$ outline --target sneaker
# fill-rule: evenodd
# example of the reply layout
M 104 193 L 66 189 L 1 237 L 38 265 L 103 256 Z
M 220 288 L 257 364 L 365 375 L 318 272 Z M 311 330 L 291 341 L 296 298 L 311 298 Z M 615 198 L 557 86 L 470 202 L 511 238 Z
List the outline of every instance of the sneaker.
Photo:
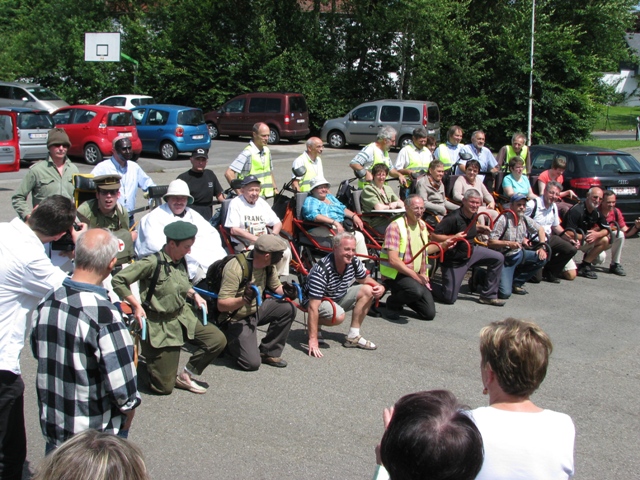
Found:
M 617 263 L 615 263 L 610 265 L 609 269 L 609 273 L 611 273 L 620 276 L 626 276 L 626 274 L 621 264 Z
M 592 279 L 597 279 L 597 275 L 593 270 L 593 266 L 589 264 L 581 263 L 578 268 L 577 275 L 585 278 Z
M 528 292 L 524 287 L 520 286 L 514 286 L 516 285 L 512 286 L 512 293 L 515 294 L 520 295 L 524 295 L 528 294 Z
M 287 362 L 283 359 L 280 357 L 274 357 L 268 356 L 264 354 L 261 354 L 262 362 L 264 364 L 279 368 L 283 368 L 287 366 Z
M 496 298 L 492 298 L 480 297 L 478 301 L 478 302 L 482 304 L 501 307 L 504 306 L 506 302 L 502 300 Z

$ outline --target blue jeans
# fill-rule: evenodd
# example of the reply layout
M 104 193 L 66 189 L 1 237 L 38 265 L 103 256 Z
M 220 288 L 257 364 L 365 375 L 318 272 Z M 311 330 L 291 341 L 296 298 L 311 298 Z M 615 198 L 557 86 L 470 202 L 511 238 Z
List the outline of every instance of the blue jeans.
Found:
M 545 264 L 547 260 L 542 260 L 537 256 L 537 251 L 520 249 L 516 254 L 509 256 L 505 256 L 504 265 L 501 274 L 499 290 L 499 298 L 505 299 L 511 296 L 513 286 L 521 287 L 527 281 Z

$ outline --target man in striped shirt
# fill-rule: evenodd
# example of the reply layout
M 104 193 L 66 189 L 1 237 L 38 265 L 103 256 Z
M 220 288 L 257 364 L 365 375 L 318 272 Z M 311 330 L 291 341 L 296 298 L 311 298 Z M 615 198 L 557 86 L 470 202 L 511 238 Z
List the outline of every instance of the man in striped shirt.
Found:
M 356 256 L 356 239 L 351 233 L 343 232 L 332 238 L 333 252 L 318 262 L 310 271 L 305 290 L 308 299 L 308 355 L 319 358 L 323 356 L 318 345 L 325 343 L 320 334 L 320 325 L 332 326 L 341 324 L 344 320 L 347 311 L 353 310 L 350 330 L 343 345 L 347 348 L 359 348 L 367 350 L 375 350 L 378 346 L 360 336 L 360 327 L 373 301 L 382 297 L 385 291 L 384 287 L 369 276 L 361 261 Z

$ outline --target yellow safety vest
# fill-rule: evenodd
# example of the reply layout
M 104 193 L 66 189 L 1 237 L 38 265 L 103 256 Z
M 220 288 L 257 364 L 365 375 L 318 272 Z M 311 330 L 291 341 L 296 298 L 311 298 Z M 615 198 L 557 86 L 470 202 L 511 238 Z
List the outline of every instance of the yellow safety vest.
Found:
M 454 161 L 451 157 L 451 153 L 449 147 L 444 143 L 438 146 L 437 150 L 438 154 L 437 157 L 444 165 L 445 170 L 449 168 L 453 165 Z M 463 146 L 459 143 L 457 152 Z M 457 158 L 454 160 L 457 161 Z
M 250 172 L 246 175 L 254 175 L 261 183 L 261 196 L 268 198 L 274 196 L 274 186 L 272 182 L 272 171 L 270 150 L 265 145 L 264 150 L 264 154 L 262 157 L 258 149 L 249 145 L 243 150 L 249 152 L 251 156 L 251 167 Z M 239 179 L 245 178 L 245 174 L 238 174 Z
M 412 144 L 403 148 L 408 148 L 409 165 L 405 168 L 413 172 L 418 172 L 424 170 L 428 170 L 429 163 L 423 162 L 423 157 L 416 151 L 415 146 Z M 407 187 L 411 186 L 411 177 L 410 174 L 407 178 Z M 421 150 L 425 151 L 426 147 Z
M 299 188 L 300 192 L 309 192 L 311 189 L 310 185 L 312 181 L 317 175 L 316 170 L 318 165 L 322 168 L 321 158 L 318 156 L 315 163 L 311 161 L 311 160 L 306 152 L 301 155 L 297 158 L 303 157 L 304 164 L 306 168 L 306 172 L 299 183 Z
M 523 146 L 520 154 L 518 155 L 515 151 L 511 145 L 507 145 L 506 151 L 505 164 L 508 164 L 509 160 L 517 156 L 520 156 L 524 162 L 524 167 L 523 174 L 527 174 L 526 162 L 526 158 L 528 153 L 528 146 Z
M 404 216 L 397 219 L 392 222 L 397 224 L 399 228 L 399 248 L 398 252 L 400 260 L 404 261 L 404 258 L 408 241 L 409 233 L 408 231 L 405 217 Z M 391 279 L 395 279 L 398 273 L 398 271 L 391 267 L 388 260 L 388 249 L 383 245 L 380 256 L 381 260 L 380 265 L 380 274 Z M 420 230 L 420 236 L 425 245 L 429 241 L 427 228 L 425 222 L 419 218 L 418 223 Z M 423 251 L 422 255 L 426 255 L 426 251 Z
M 390 170 L 391 167 L 389 155 L 388 151 L 385 151 L 382 157 L 379 153 L 380 149 L 376 147 L 375 142 L 368 145 L 365 149 L 373 145 L 374 160 L 370 167 L 366 170 L 371 171 L 374 165 L 381 163 L 384 163 Z M 366 185 L 370 183 L 365 181 L 361 179 L 358 182 L 358 188 L 363 190 Z

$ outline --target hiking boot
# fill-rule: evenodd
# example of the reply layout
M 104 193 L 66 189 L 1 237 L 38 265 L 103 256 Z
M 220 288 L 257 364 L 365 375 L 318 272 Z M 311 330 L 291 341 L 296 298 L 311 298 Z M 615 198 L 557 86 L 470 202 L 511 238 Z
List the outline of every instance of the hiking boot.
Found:
M 496 298 L 492 298 L 480 297 L 478 301 L 478 302 L 482 304 L 501 307 L 504 306 L 506 302 L 502 300 Z
M 592 279 L 597 279 L 597 275 L 594 270 L 592 265 L 590 264 L 585 264 L 584 262 L 579 265 L 577 273 L 578 276 L 581 276 L 585 278 Z
M 621 264 L 617 263 L 614 263 L 610 265 L 609 269 L 609 273 L 611 273 L 620 276 L 626 276 L 626 274 Z

